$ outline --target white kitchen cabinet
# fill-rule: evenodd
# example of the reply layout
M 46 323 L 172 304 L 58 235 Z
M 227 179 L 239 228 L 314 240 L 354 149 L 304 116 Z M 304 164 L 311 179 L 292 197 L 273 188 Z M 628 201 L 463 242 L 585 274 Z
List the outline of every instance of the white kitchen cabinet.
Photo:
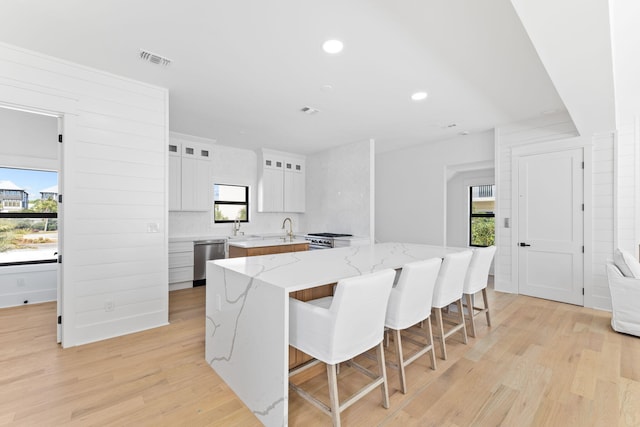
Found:
M 263 212 L 282 212 L 284 204 L 284 188 L 283 183 L 284 165 L 284 161 L 278 153 L 272 152 L 266 152 L 263 150 L 262 156 L 259 156 L 261 160 L 261 165 L 259 172 L 258 211 Z
M 305 210 L 306 197 L 305 178 L 306 174 L 305 167 L 305 160 L 302 158 L 285 158 L 284 181 L 284 212 L 304 212 Z
M 169 290 L 175 290 L 193 287 L 194 256 L 193 241 L 187 241 L 185 242 L 170 242 L 168 248 L 168 274 Z
M 209 211 L 211 207 L 211 194 L 212 190 L 211 171 L 211 149 L 207 145 L 188 142 L 171 141 L 169 145 L 169 211 Z
M 304 156 L 270 150 L 262 149 L 259 156 L 258 212 L 304 212 L 306 199 L 305 178 L 306 173 Z

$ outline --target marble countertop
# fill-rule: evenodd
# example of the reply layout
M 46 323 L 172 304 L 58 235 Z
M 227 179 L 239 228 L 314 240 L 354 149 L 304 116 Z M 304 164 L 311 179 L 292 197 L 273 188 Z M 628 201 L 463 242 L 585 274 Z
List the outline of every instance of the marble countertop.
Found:
M 308 243 L 305 239 L 299 238 L 295 238 L 291 241 L 287 239 L 288 240 L 283 240 L 283 238 L 265 238 L 263 239 L 241 240 L 237 241 L 231 240 L 228 243 L 229 246 L 233 246 L 241 248 L 251 248 L 273 246 L 277 246 L 299 244 Z
M 364 274 L 387 268 L 400 268 L 405 264 L 409 262 L 437 257 L 442 257 L 450 253 L 458 252 L 469 249 L 461 248 L 401 243 L 381 243 L 373 245 L 367 245 L 312 251 L 308 251 L 243 258 L 233 258 L 221 260 L 209 261 L 225 269 L 253 278 L 258 278 L 262 281 L 285 289 L 289 292 L 335 282 L 343 278 Z

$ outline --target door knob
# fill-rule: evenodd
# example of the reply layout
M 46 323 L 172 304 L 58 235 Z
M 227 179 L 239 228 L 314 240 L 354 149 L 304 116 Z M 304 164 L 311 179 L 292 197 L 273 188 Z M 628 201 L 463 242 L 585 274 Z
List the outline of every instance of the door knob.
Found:
M 519 245 L 521 247 L 528 247 L 532 245 L 522 242 L 520 242 Z

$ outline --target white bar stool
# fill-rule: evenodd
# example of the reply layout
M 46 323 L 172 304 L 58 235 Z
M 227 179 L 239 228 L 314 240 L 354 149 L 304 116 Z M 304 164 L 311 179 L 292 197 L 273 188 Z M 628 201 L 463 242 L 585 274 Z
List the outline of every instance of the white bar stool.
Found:
M 465 251 L 446 255 L 439 272 L 434 291 L 432 306 L 435 312 L 437 330 L 442 347 L 441 357 L 445 360 L 447 359 L 446 346 L 445 342 L 447 338 L 458 331 L 461 331 L 462 335 L 463 343 L 467 345 L 467 336 L 462 304 L 463 288 L 468 268 L 472 255 L 471 249 Z M 457 304 L 457 318 L 452 328 L 445 333 L 442 312 L 442 308 L 449 306 L 452 302 Z
M 431 323 L 429 320 L 431 312 L 433 293 L 439 270 L 442 262 L 440 258 L 429 259 L 429 260 L 413 262 L 404 265 L 396 286 L 392 288 L 386 313 L 385 326 L 393 333 L 397 359 L 397 364 L 402 394 L 407 392 L 405 367 L 426 353 L 430 351 L 432 369 L 436 370 L 436 364 Z M 401 331 L 426 320 L 428 326 L 426 335 L 427 345 L 407 337 L 404 338 L 420 348 L 407 359 L 404 358 L 401 337 Z
M 491 326 L 488 298 L 486 289 L 487 287 L 489 270 L 496 251 L 496 246 L 491 246 L 484 248 L 475 248 L 473 254 L 465 281 L 463 292 L 470 322 L 470 335 L 476 338 L 476 332 L 474 318 L 479 315 L 485 313 L 488 326 Z M 474 300 L 473 296 L 482 290 L 484 307 L 475 307 Z
M 327 365 L 330 405 L 327 405 L 290 381 L 290 387 L 308 401 L 331 417 L 335 426 L 340 426 L 340 413 L 377 387 L 381 388 L 384 408 L 389 408 L 388 389 L 383 347 L 384 323 L 387 305 L 396 272 L 390 268 L 374 273 L 345 279 L 338 282 L 334 296 L 303 302 L 290 297 L 289 312 L 289 344 L 317 359 L 289 372 L 291 377 L 321 362 Z M 351 366 L 374 380 L 340 404 L 338 396 L 336 365 L 346 361 Z M 376 346 L 379 371 L 377 375 L 350 359 Z

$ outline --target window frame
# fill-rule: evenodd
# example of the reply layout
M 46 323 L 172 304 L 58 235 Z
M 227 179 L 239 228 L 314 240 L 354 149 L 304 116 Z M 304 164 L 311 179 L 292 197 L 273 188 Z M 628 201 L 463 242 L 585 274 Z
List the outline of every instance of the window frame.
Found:
M 473 235 L 472 230 L 473 218 L 494 218 L 494 242 L 495 240 L 495 212 L 489 213 L 473 213 L 473 188 L 484 186 L 490 186 L 495 187 L 494 183 L 489 185 L 486 184 L 482 185 L 473 185 L 469 186 L 469 216 L 468 243 L 470 247 L 488 247 L 484 245 L 473 244 Z
M 246 220 L 239 220 L 240 223 L 248 223 L 250 219 L 249 208 L 250 204 L 249 193 L 249 186 L 240 184 L 232 184 L 214 183 L 214 198 L 213 202 L 214 218 L 214 224 L 220 224 L 233 223 L 237 220 L 217 220 L 215 217 L 215 211 L 216 205 L 227 205 L 246 206 Z M 215 186 L 242 187 L 245 189 L 245 202 L 229 201 L 219 200 L 215 200 Z
M 0 212 L 0 219 L 24 219 L 22 218 L 30 219 L 42 219 L 46 218 L 51 219 L 58 219 L 58 213 L 56 212 L 8 212 Z M 59 261 L 57 256 L 54 258 L 36 260 L 5 262 L 0 262 L 0 267 L 11 266 L 41 264 L 56 263 Z

